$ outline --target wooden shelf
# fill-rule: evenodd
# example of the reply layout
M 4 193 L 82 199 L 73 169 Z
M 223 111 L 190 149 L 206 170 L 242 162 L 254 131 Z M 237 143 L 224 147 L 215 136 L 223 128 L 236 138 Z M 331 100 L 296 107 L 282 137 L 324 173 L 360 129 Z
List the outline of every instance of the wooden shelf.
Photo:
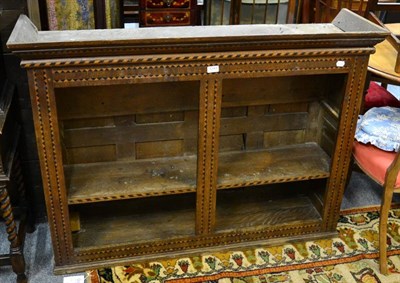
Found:
M 307 143 L 305 144 L 293 145 L 263 150 L 241 152 L 225 153 L 221 154 L 218 169 L 218 189 L 234 188 L 241 187 L 268 184 L 325 178 L 329 177 L 330 158 L 316 143 Z
M 195 156 L 118 162 L 110 162 L 74 165 L 65 165 L 66 182 L 69 194 L 68 199 L 69 204 L 77 204 L 135 198 L 155 196 L 187 193 L 196 191 L 196 171 L 197 165 Z M 256 185 L 325 178 L 329 177 L 329 168 L 330 160 L 328 156 L 317 144 L 309 143 L 270 149 L 253 151 L 221 153 L 218 177 L 218 189 L 222 189 Z
M 321 217 L 319 213 L 309 197 L 304 194 L 299 194 L 296 190 L 297 185 L 293 182 L 292 194 L 287 194 L 283 196 L 279 195 L 271 198 L 271 191 L 265 188 L 254 189 L 250 192 L 249 190 L 237 191 L 224 191 L 218 194 L 217 203 L 216 232 L 230 232 L 238 230 L 274 228 L 274 226 L 282 226 L 282 222 L 286 225 L 300 225 L 300 223 L 321 221 Z
M 158 198 L 154 203 L 148 198 L 147 205 L 136 202 L 141 200 L 130 200 L 123 204 L 124 209 L 114 209 L 112 214 L 107 212 L 113 208 L 107 208 L 101 204 L 88 204 L 81 214 L 81 231 L 73 234 L 74 247 L 79 249 L 120 244 L 124 245 L 133 243 L 137 244 L 152 243 L 169 239 L 177 239 L 195 235 L 195 202 L 193 197 L 181 195 L 180 199 L 165 197 Z M 250 197 L 245 197 L 242 192 L 237 195 L 235 191 L 230 197 L 221 198 L 217 206 L 217 218 L 216 233 L 231 233 L 237 231 L 244 231 L 248 229 L 273 230 L 279 227 L 295 226 L 301 223 L 317 223 L 321 221 L 321 217 L 307 196 L 294 193 L 291 198 L 272 197 L 262 197 L 263 193 L 259 194 L 246 194 Z M 121 201 L 115 204 L 121 207 Z
M 164 158 L 148 160 L 141 160 L 118 162 L 109 162 L 74 165 L 68 165 L 64 166 L 68 191 L 68 200 L 69 204 L 74 204 L 106 201 L 135 198 L 194 192 L 196 188 L 196 159 L 194 155 L 188 157 L 170 158 L 166 159 Z
M 181 196 L 140 199 L 129 200 L 112 203 L 94 203 L 79 207 L 81 229 L 78 233 L 73 233 L 73 239 L 74 247 L 81 248 L 129 243 L 141 243 L 170 238 L 181 238 L 187 236 L 194 236 L 195 230 L 195 200 L 194 196 L 186 195 L 179 195 Z

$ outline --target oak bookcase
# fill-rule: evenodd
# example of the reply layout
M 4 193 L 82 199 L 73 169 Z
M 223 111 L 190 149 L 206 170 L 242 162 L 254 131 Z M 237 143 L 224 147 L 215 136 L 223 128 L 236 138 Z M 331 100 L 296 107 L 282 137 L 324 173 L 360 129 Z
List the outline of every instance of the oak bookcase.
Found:
M 349 171 L 353 138 L 358 112 L 361 104 L 369 56 L 374 50 L 373 46 L 384 39 L 387 32 L 347 10 L 343 10 L 331 24 L 209 26 L 137 29 L 131 30 L 38 31 L 25 16 L 21 16 L 8 42 L 8 47 L 21 58 L 28 75 L 41 170 L 54 251 L 55 272 L 64 273 L 140 260 L 202 252 L 208 250 L 330 236 L 334 235 L 342 197 Z

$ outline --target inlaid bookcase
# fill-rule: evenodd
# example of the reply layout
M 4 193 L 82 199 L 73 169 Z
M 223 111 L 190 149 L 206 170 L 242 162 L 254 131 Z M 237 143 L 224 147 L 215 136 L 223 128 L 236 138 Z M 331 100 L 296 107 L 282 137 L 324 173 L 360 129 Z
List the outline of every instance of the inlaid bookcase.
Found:
M 362 98 L 369 56 L 374 50 L 374 45 L 384 39 L 387 32 L 347 10 L 343 10 L 331 24 L 210 26 L 155 28 L 128 30 L 38 31 L 26 17 L 21 15 L 7 45 L 21 60 L 28 74 L 39 156 L 53 246 L 56 273 L 71 272 L 108 265 L 250 245 L 268 244 L 305 238 L 328 237 L 334 235 L 342 197 L 348 176 L 354 131 Z

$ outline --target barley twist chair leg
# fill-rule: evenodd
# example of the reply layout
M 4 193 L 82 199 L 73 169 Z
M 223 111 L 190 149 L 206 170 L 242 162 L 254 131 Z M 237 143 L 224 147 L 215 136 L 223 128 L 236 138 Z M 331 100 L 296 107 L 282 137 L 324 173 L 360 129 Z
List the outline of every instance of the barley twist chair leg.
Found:
M 25 262 L 24 257 L 22 251 L 22 247 L 18 237 L 17 227 L 12 210 L 9 196 L 5 184 L 0 184 L 0 211 L 5 221 L 7 234 L 8 234 L 8 239 L 10 243 L 10 255 L 11 263 L 13 271 L 17 274 L 17 283 L 23 283 L 28 281 L 25 274 Z

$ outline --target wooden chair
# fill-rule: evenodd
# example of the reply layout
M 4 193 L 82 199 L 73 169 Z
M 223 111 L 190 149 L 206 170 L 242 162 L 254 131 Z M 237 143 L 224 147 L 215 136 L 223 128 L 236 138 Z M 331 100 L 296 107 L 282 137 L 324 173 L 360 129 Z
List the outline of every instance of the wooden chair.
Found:
M 393 84 L 400 85 L 400 23 L 386 23 L 385 18 L 386 13 L 400 12 L 400 4 L 393 0 L 302 0 L 301 23 L 316 23 L 331 22 L 332 20 L 342 8 L 347 8 L 360 15 L 385 28 L 391 33 L 383 43 L 376 45 L 376 53 L 370 56 L 369 71 L 369 80 L 378 81 L 384 84 Z
M 353 156 L 356 163 L 363 172 L 383 187 L 383 192 L 380 210 L 379 237 L 379 264 L 381 273 L 386 275 L 388 273 L 387 256 L 387 235 L 388 217 L 394 191 L 395 192 L 400 192 L 400 152 L 382 150 L 371 144 L 366 144 L 355 141 L 353 149 Z
M 379 263 L 381 274 L 388 274 L 387 255 L 387 234 L 388 218 L 392 200 L 393 193 L 400 192 L 400 152 L 392 152 L 382 150 L 370 144 L 366 145 L 355 141 L 353 151 L 354 160 L 360 169 L 383 187 L 383 191 L 380 210 L 379 237 Z M 376 46 L 376 53 L 371 56 L 369 64 L 368 81 L 376 81 L 380 82 L 384 85 L 389 84 L 399 85 L 400 83 L 400 66 L 399 54 L 400 48 L 400 42 L 399 38 L 400 32 L 400 24 L 384 24 L 384 20 L 381 13 L 389 11 L 400 11 L 400 4 L 392 1 L 387 1 L 369 0 L 365 11 L 360 11 L 361 15 L 375 23 L 389 30 L 391 33 L 385 41 Z
M 400 3 L 398 3 L 394 0 L 303 0 L 301 4 L 302 6 L 302 14 L 301 23 L 329 23 L 334 19 L 341 9 L 346 8 L 390 30 L 398 34 L 397 24 L 384 25 L 383 17 L 380 17 L 379 13 L 386 12 L 400 12 Z
M 387 29 L 390 33 L 386 40 L 380 47 L 388 43 L 389 43 L 394 50 L 395 50 L 395 54 L 390 56 L 390 60 L 394 61 L 394 72 L 400 73 L 400 23 L 386 23 L 385 17 L 386 13 L 391 12 L 400 12 L 400 3 L 397 3 L 396 0 L 360 0 L 358 7 L 354 5 L 353 10 L 356 9 L 356 12 L 361 15 L 373 22 Z M 381 54 L 380 50 L 378 48 L 377 55 L 373 58 L 378 58 L 380 54 L 383 60 L 389 55 L 385 54 Z M 380 77 L 374 79 L 386 83 L 388 83 L 384 81 L 385 77 L 383 75 L 381 80 Z M 382 66 L 386 64 L 385 62 L 381 62 Z M 358 1 L 352 1 L 353 4 Z M 397 79 L 395 84 L 398 84 Z
M 330 23 L 334 19 L 341 9 L 346 8 L 362 16 L 365 16 L 367 5 L 368 0 L 303 0 L 301 10 L 301 18 L 300 22 L 305 23 Z M 373 0 L 371 1 L 377 1 Z
M 391 0 L 369 0 L 367 6 L 364 16 L 365 17 L 375 23 L 387 29 L 392 33 L 386 39 L 392 46 L 396 50 L 395 61 L 395 72 L 400 73 L 400 23 L 392 23 L 386 24 L 383 18 L 379 17 L 379 13 L 394 12 L 400 12 L 400 3 L 396 3 L 395 1 Z

